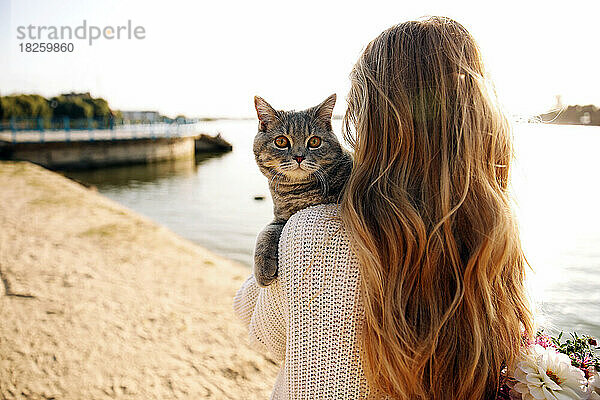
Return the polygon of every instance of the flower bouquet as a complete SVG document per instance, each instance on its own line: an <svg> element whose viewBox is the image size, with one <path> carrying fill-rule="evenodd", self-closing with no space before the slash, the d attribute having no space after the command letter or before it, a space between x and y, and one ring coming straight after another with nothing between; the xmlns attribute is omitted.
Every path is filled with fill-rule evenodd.
<svg viewBox="0 0 600 400"><path fill-rule="evenodd" d="M539 331L534 340L526 340L523 353L514 367L508 369L502 380L497 400L569 400L573 399L600 400L600 357L597 352L599 344L591 337L572 334L572 338L562 342L562 333L557 337L553 338Z"/></svg>

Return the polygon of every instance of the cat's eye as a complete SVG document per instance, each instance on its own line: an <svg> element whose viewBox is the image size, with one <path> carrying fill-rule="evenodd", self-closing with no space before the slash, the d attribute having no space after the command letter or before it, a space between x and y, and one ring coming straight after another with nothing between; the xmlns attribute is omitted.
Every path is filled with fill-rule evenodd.
<svg viewBox="0 0 600 400"><path fill-rule="evenodd" d="M284 136L279 136L274 140L274 144L278 147L281 148L285 148L289 146L289 140Z"/></svg>
<svg viewBox="0 0 600 400"><path fill-rule="evenodd" d="M321 138L316 136L312 136L308 141L308 147L311 148L316 148L320 146L321 142Z"/></svg>

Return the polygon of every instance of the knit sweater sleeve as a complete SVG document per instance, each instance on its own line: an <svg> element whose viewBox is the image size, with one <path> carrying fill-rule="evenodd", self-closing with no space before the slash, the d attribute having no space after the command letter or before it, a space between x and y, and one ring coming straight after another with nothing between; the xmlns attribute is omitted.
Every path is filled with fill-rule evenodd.
<svg viewBox="0 0 600 400"><path fill-rule="evenodd" d="M250 342L265 351L271 353L274 358L281 361L285 358L286 336L285 307L283 298L278 280L275 280L268 288L260 288L257 283L253 275L250 275L235 295L233 305L235 312L248 328Z"/></svg>
<svg viewBox="0 0 600 400"><path fill-rule="evenodd" d="M279 276L268 288L259 288L253 277L248 278L236 296L235 305L236 311L248 326L251 340L265 348L276 358L284 361L274 386L272 399L338 398L353 399L367 398L369 392L362 367L358 334L365 314L360 299L358 261L351 249L350 242L339 217L339 207L334 204L312 206L293 215L285 225L279 243Z"/></svg>
<svg viewBox="0 0 600 400"><path fill-rule="evenodd" d="M350 241L339 214L339 206L335 204L312 206L297 213L290 218L281 235L279 247L279 286L286 301L287 328L285 364L274 390L272 399L302 399L313 398L358 399L369 394L362 367L358 336L364 316L360 293L358 260L351 248Z"/></svg>

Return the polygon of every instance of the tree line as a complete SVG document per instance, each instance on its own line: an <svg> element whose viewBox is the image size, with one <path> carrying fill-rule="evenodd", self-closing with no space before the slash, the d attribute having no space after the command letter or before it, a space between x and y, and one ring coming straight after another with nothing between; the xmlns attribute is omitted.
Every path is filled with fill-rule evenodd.
<svg viewBox="0 0 600 400"><path fill-rule="evenodd" d="M23 94L3 96L0 97L0 121L5 121L13 119L29 119L33 118L54 119L66 118L75 119L89 119L87 118L99 119L120 118L120 112L112 110L105 99L99 97L95 98L88 93L70 93L48 98L35 94Z"/></svg>

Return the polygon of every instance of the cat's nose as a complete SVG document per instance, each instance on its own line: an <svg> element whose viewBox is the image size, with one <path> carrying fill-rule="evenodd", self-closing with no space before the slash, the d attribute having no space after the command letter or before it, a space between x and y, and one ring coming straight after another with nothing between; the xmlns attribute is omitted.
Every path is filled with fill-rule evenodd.
<svg viewBox="0 0 600 400"><path fill-rule="evenodd" d="M299 164L306 158L303 156L294 156L294 158L298 163Z"/></svg>

